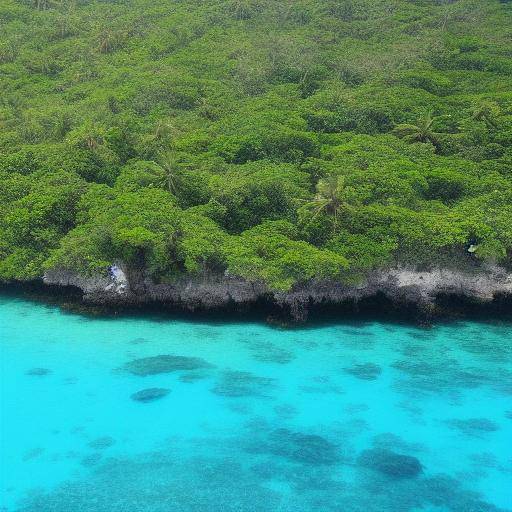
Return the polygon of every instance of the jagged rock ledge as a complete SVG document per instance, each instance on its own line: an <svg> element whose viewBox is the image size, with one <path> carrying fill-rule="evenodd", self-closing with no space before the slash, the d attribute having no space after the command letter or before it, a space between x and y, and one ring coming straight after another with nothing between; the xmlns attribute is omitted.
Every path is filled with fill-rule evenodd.
<svg viewBox="0 0 512 512"><path fill-rule="evenodd" d="M372 272L356 285L332 281L314 281L298 286L288 292L272 292L261 282L250 282L235 276L208 273L200 276L184 276L169 284L157 284L143 272L127 268L122 264L117 264L115 273L103 276L86 277L68 269L55 269L45 273L43 281L47 285L70 286L81 289L83 301L88 304L114 306L128 306L146 304L162 304L189 310L210 310L246 306L262 301L269 303L288 313L296 321L306 320L311 309L324 304L335 305L351 301L355 303L380 294L397 306L411 305L424 312L434 311L437 298L441 296L456 296L480 303L490 303L498 297L512 297L512 272L495 265L464 269L433 268L428 270L419 270L403 267L395 267Z"/></svg>

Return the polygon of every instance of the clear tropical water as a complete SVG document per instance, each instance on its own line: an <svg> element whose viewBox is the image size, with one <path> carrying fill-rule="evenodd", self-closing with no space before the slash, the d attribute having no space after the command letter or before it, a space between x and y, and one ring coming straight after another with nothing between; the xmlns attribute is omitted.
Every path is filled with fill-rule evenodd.
<svg viewBox="0 0 512 512"><path fill-rule="evenodd" d="M62 313L58 308L0 296L1 404L1 510L31 512L167 512L362 511L366 512L441 511L470 512L512 510L512 327L505 324L458 323L421 330L410 326L380 323L341 324L286 331L255 323L195 323L162 317L95 319ZM156 388L164 391L135 395L139 391Z"/></svg>

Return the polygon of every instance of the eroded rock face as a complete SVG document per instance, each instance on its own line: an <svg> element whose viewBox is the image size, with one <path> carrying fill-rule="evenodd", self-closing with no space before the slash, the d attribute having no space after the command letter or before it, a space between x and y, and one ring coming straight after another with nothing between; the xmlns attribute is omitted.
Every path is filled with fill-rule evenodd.
<svg viewBox="0 0 512 512"><path fill-rule="evenodd" d="M84 301L96 304L123 304L166 303L192 310L200 308L205 309L223 308L235 304L249 304L264 299L287 309L295 319L306 319L310 306L315 304L357 301L380 293L397 304L410 303L428 308L440 294L454 294L485 302L492 301L497 294L512 295L512 273L501 267L493 265L462 269L433 268L427 271L420 271L413 268L397 267L372 271L360 284L348 284L332 281L313 281L299 285L289 292L270 292L263 283L247 281L238 277L222 274L209 273L199 276L184 276L169 284L157 284L143 272L127 269L121 264L117 264L123 273L123 287L108 274L89 277L82 276L68 269L55 269L45 273L43 280L46 284L77 287L82 290Z"/></svg>
<svg viewBox="0 0 512 512"><path fill-rule="evenodd" d="M131 395L132 400L145 403L154 401L165 397L170 393L170 389L160 388L148 388L139 391Z"/></svg>
<svg viewBox="0 0 512 512"><path fill-rule="evenodd" d="M379 472L391 478L399 479L408 478L413 478L419 475L422 471L422 466L419 460L415 457L396 453L390 450L377 448L363 451L359 457L358 461L359 465Z"/></svg>

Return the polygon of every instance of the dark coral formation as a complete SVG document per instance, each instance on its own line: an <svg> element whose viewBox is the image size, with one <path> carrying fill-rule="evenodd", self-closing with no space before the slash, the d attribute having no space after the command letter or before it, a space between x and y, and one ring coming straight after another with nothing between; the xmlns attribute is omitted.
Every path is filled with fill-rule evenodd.
<svg viewBox="0 0 512 512"><path fill-rule="evenodd" d="M102 454L100 452L96 452L94 453L86 456L82 458L80 464L86 467L90 467L94 466L98 464L102 458Z"/></svg>
<svg viewBox="0 0 512 512"><path fill-rule="evenodd" d="M278 404L280 405L276 405L273 409L277 416L281 419L288 419L292 418L297 415L298 411L297 408L290 404Z"/></svg>
<svg viewBox="0 0 512 512"><path fill-rule="evenodd" d="M391 366L399 372L399 377L394 386L399 391L409 394L443 393L448 394L455 398L461 391L474 389L489 386L503 394L510 394L512 389L512 373L505 368L488 367L483 365L477 367L463 365L461 361L448 357L446 352L447 348L443 346L444 353L435 353L431 350L425 350L421 357L417 356L413 359L395 361ZM459 347L460 341L454 337L450 341Z"/></svg>
<svg viewBox="0 0 512 512"><path fill-rule="evenodd" d="M40 456L45 450L41 447L37 447L30 450L25 453L22 460L25 462L36 458Z"/></svg>
<svg viewBox="0 0 512 512"><path fill-rule="evenodd" d="M449 512L509 512L483 500L479 494L465 489L462 481L445 475L422 476L415 478L393 478L391 486L387 473L376 479L374 475L382 475L381 471L368 471L366 466L355 468L357 478L349 483L338 479L343 473L343 461L335 465L299 463L296 459L261 453L249 456L255 459L246 466L235 461L248 457L235 450L231 443L211 437L206 442L209 448L217 446L221 450L208 456L177 457L164 451L138 455L134 458L110 459L100 464L101 454L94 454L86 459L93 466L90 474L80 479L73 479L48 492L33 491L16 512L204 512L338 512L411 512L419 510L445 510ZM281 482L294 492L280 492L271 489L270 482ZM290 438L289 430L284 436Z"/></svg>
<svg viewBox="0 0 512 512"><path fill-rule="evenodd" d="M124 365L125 370L135 375L143 376L180 371L186 371L210 368L214 366L201 358L184 356L166 355L159 355L157 356L148 357L132 360Z"/></svg>
<svg viewBox="0 0 512 512"><path fill-rule="evenodd" d="M213 393L228 397L240 397L255 396L262 397L267 396L274 386L274 379L255 375L249 372L237 371L225 371L222 375L220 379L212 390Z"/></svg>
<svg viewBox="0 0 512 512"><path fill-rule="evenodd" d="M487 434L499 430L499 426L494 422L485 418L471 418L466 420L458 419L451 420L447 422L449 425L467 435L474 436L479 436Z"/></svg>
<svg viewBox="0 0 512 512"><path fill-rule="evenodd" d="M269 434L265 448L271 454L297 462L315 465L331 465L339 461L339 454L337 446L326 439L318 435L295 432L282 428L274 431Z"/></svg>
<svg viewBox="0 0 512 512"><path fill-rule="evenodd" d="M142 337L138 337L130 341L130 344L137 345L147 343L150 341L147 339Z"/></svg>
<svg viewBox="0 0 512 512"><path fill-rule="evenodd" d="M193 383L203 379L207 378L208 375L207 372L195 371L190 371L192 372L183 373L179 378L180 381L186 383Z"/></svg>
<svg viewBox="0 0 512 512"><path fill-rule="evenodd" d="M277 346L273 343L260 341L252 344L250 349L253 353L253 358L259 361L280 364L286 364L290 362L294 359L293 353L289 351Z"/></svg>
<svg viewBox="0 0 512 512"><path fill-rule="evenodd" d="M90 477L82 480L72 480L49 493L34 493L16 512L201 512L272 512L278 510L280 503L280 497L276 492L259 485L240 465L228 459L204 458L176 459L165 454L157 453L138 456L136 459L111 460L94 468Z"/></svg>
<svg viewBox="0 0 512 512"><path fill-rule="evenodd" d="M382 372L381 367L373 363L365 363L361 364L356 364L348 368L345 368L345 372L346 372L361 380L375 380L379 377Z"/></svg>
<svg viewBox="0 0 512 512"><path fill-rule="evenodd" d="M25 375L32 376L44 376L48 375L52 373L51 370L45 368L41 368L37 367L38 368L33 368L27 371Z"/></svg>
<svg viewBox="0 0 512 512"><path fill-rule="evenodd" d="M114 445L115 441L112 437L108 436L103 436L105 437L100 437L95 439L88 443L88 447L95 449L105 449L110 447Z"/></svg>
<svg viewBox="0 0 512 512"><path fill-rule="evenodd" d="M376 435L373 439L373 443L374 447L384 449L390 450L394 450L398 452L419 452L424 451L428 448L426 446L420 443L407 442L403 439L395 434L389 432Z"/></svg>
<svg viewBox="0 0 512 512"><path fill-rule="evenodd" d="M422 471L422 466L419 460L415 457L407 455L402 455L386 449L375 448L363 451L358 459L359 465L379 472L389 477L397 479L409 478L413 478L419 475Z"/></svg>
<svg viewBox="0 0 512 512"><path fill-rule="evenodd" d="M160 388L147 388L132 394L131 397L132 400L145 403L154 401L162 398L166 396L170 393L170 389Z"/></svg>

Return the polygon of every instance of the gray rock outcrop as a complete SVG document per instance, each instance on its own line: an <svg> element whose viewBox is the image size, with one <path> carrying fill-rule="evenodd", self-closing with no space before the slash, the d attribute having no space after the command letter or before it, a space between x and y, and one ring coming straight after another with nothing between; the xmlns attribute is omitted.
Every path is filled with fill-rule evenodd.
<svg viewBox="0 0 512 512"><path fill-rule="evenodd" d="M273 292L260 282L251 282L242 278L225 274L207 273L195 276L183 276L168 284L157 284L143 272L126 269L121 263L117 265L122 270L123 286L119 285L111 275L83 276L69 269L55 269L45 273L43 280L46 284L79 288L82 292L84 301L92 304L121 305L152 303L170 304L190 310L223 308L232 305L253 303L259 300L265 300L287 309L295 319L306 319L309 307L316 304L328 303L335 304L347 301L355 301L381 294L397 304L414 304L424 309L433 304L439 295L456 295L488 303L499 295L512 295L512 273L501 267L492 265L463 269L452 269L436 267L426 270L398 266L371 272L356 284L347 284L340 281L314 281L297 285L289 292Z"/></svg>

